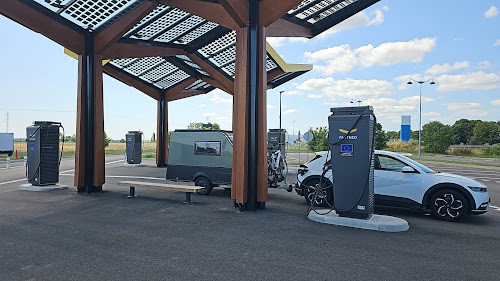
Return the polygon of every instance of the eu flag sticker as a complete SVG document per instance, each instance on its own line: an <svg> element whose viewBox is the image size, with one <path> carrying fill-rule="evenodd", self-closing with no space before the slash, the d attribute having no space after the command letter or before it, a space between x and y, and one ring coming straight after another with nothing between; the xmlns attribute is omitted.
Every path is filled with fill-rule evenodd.
<svg viewBox="0 0 500 281"><path fill-rule="evenodd" d="M341 148L340 155L343 156L353 156L353 144L341 144Z"/></svg>

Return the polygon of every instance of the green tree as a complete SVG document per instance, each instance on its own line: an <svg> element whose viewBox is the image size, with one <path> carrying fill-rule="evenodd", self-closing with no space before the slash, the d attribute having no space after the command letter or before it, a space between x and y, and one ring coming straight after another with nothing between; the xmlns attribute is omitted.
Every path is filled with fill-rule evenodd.
<svg viewBox="0 0 500 281"><path fill-rule="evenodd" d="M476 124L476 125L473 130L473 134L472 138L473 140L478 142L492 144L499 143L500 141L500 127L497 122L492 121L486 122L481 121Z"/></svg>
<svg viewBox="0 0 500 281"><path fill-rule="evenodd" d="M151 142L156 142L156 139L154 131L151 138Z"/></svg>
<svg viewBox="0 0 500 281"><path fill-rule="evenodd" d="M416 131L412 131L411 133L411 137L410 137L411 139L416 140L418 141L419 137L419 132L417 129Z"/></svg>
<svg viewBox="0 0 500 281"><path fill-rule="evenodd" d="M421 139L422 141L422 146L424 146L424 150L428 152L439 153L445 153L453 142L453 133L450 125L445 125L438 121L432 121L432 122L425 124L422 129Z"/></svg>
<svg viewBox="0 0 500 281"><path fill-rule="evenodd" d="M480 122L482 122L480 120L476 120L460 119L455 122L452 126L452 130L454 135L454 144L469 144L471 143L474 130L474 127Z"/></svg>
<svg viewBox="0 0 500 281"><path fill-rule="evenodd" d="M107 147L111 141L110 137L109 139L106 133L104 131L104 141L105 147Z"/></svg>
<svg viewBox="0 0 500 281"><path fill-rule="evenodd" d="M385 132L383 131L382 127L383 126L379 123L376 124L375 139L374 138L375 145L375 149L377 149L381 150L386 148L387 146L388 138Z"/></svg>
<svg viewBox="0 0 500 281"><path fill-rule="evenodd" d="M203 129L203 124L205 123L199 122L197 123L191 123L189 124L187 129L194 130L199 130ZM220 130L220 125L216 123L213 123L213 124L209 122L208 124L212 124L212 129L216 130Z"/></svg>
<svg viewBox="0 0 500 281"><path fill-rule="evenodd" d="M388 140L399 140L400 138L400 132L394 131L389 131L385 132L385 134Z"/></svg>
<svg viewBox="0 0 500 281"><path fill-rule="evenodd" d="M319 127L315 129L312 128L311 127L309 131L313 134L313 138L308 144L310 149L315 152L320 151L325 151L329 149L328 135L328 131L327 127Z"/></svg>

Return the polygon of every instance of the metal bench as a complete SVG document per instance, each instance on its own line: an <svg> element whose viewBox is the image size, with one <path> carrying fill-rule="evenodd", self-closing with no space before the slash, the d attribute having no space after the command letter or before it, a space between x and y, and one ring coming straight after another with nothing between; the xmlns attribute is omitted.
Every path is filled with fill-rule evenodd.
<svg viewBox="0 0 500 281"><path fill-rule="evenodd" d="M204 191L203 187L172 184L160 183L142 182L134 181L118 181L116 185L123 186L129 186L130 188L128 198L133 198L135 195L135 187L144 188L154 189L161 190L166 190L181 191L186 193L186 199L182 204L191 204L191 194L195 192L199 192Z"/></svg>

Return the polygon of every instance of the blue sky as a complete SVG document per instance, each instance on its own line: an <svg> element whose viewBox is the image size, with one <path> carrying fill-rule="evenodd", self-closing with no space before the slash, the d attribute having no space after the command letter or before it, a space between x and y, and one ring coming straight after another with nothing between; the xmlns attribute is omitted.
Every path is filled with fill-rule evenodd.
<svg viewBox="0 0 500 281"><path fill-rule="evenodd" d="M267 38L269 42L288 63L309 63L314 65L314 70L273 90L268 90L268 128L277 128L279 123L279 91L285 91L282 96L282 125L291 133L304 132L310 127L326 126L331 107L358 105L372 105L379 121L385 130L399 130L401 115L412 115L412 129L418 130L418 84L405 85L409 78L420 80L435 79L436 85L424 84L422 88L422 125L434 119L449 125L462 118L500 121L500 2L491 0L471 1L460 0L420 1L394 0L383 0L313 39ZM2 39L0 58L0 132L6 132L6 113L9 112L9 132L14 132L15 137L25 137L25 128L35 120L62 121L68 135L75 134L76 116L77 61L63 54L63 48L50 40L0 15L0 35ZM121 139L130 130L142 130L148 140L156 129L156 101L142 93L105 75L104 89L105 130L112 139ZM223 129L231 129L232 96L220 91L214 91L209 94L169 103L169 130L184 129L190 122L218 122Z"/></svg>

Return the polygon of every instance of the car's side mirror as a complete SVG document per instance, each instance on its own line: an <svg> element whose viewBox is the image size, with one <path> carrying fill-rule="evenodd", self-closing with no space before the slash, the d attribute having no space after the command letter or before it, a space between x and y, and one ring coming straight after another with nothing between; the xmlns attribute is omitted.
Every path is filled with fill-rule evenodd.
<svg viewBox="0 0 500 281"><path fill-rule="evenodd" d="M402 172L405 173L414 173L415 171L415 169L409 166L406 166L402 168Z"/></svg>

